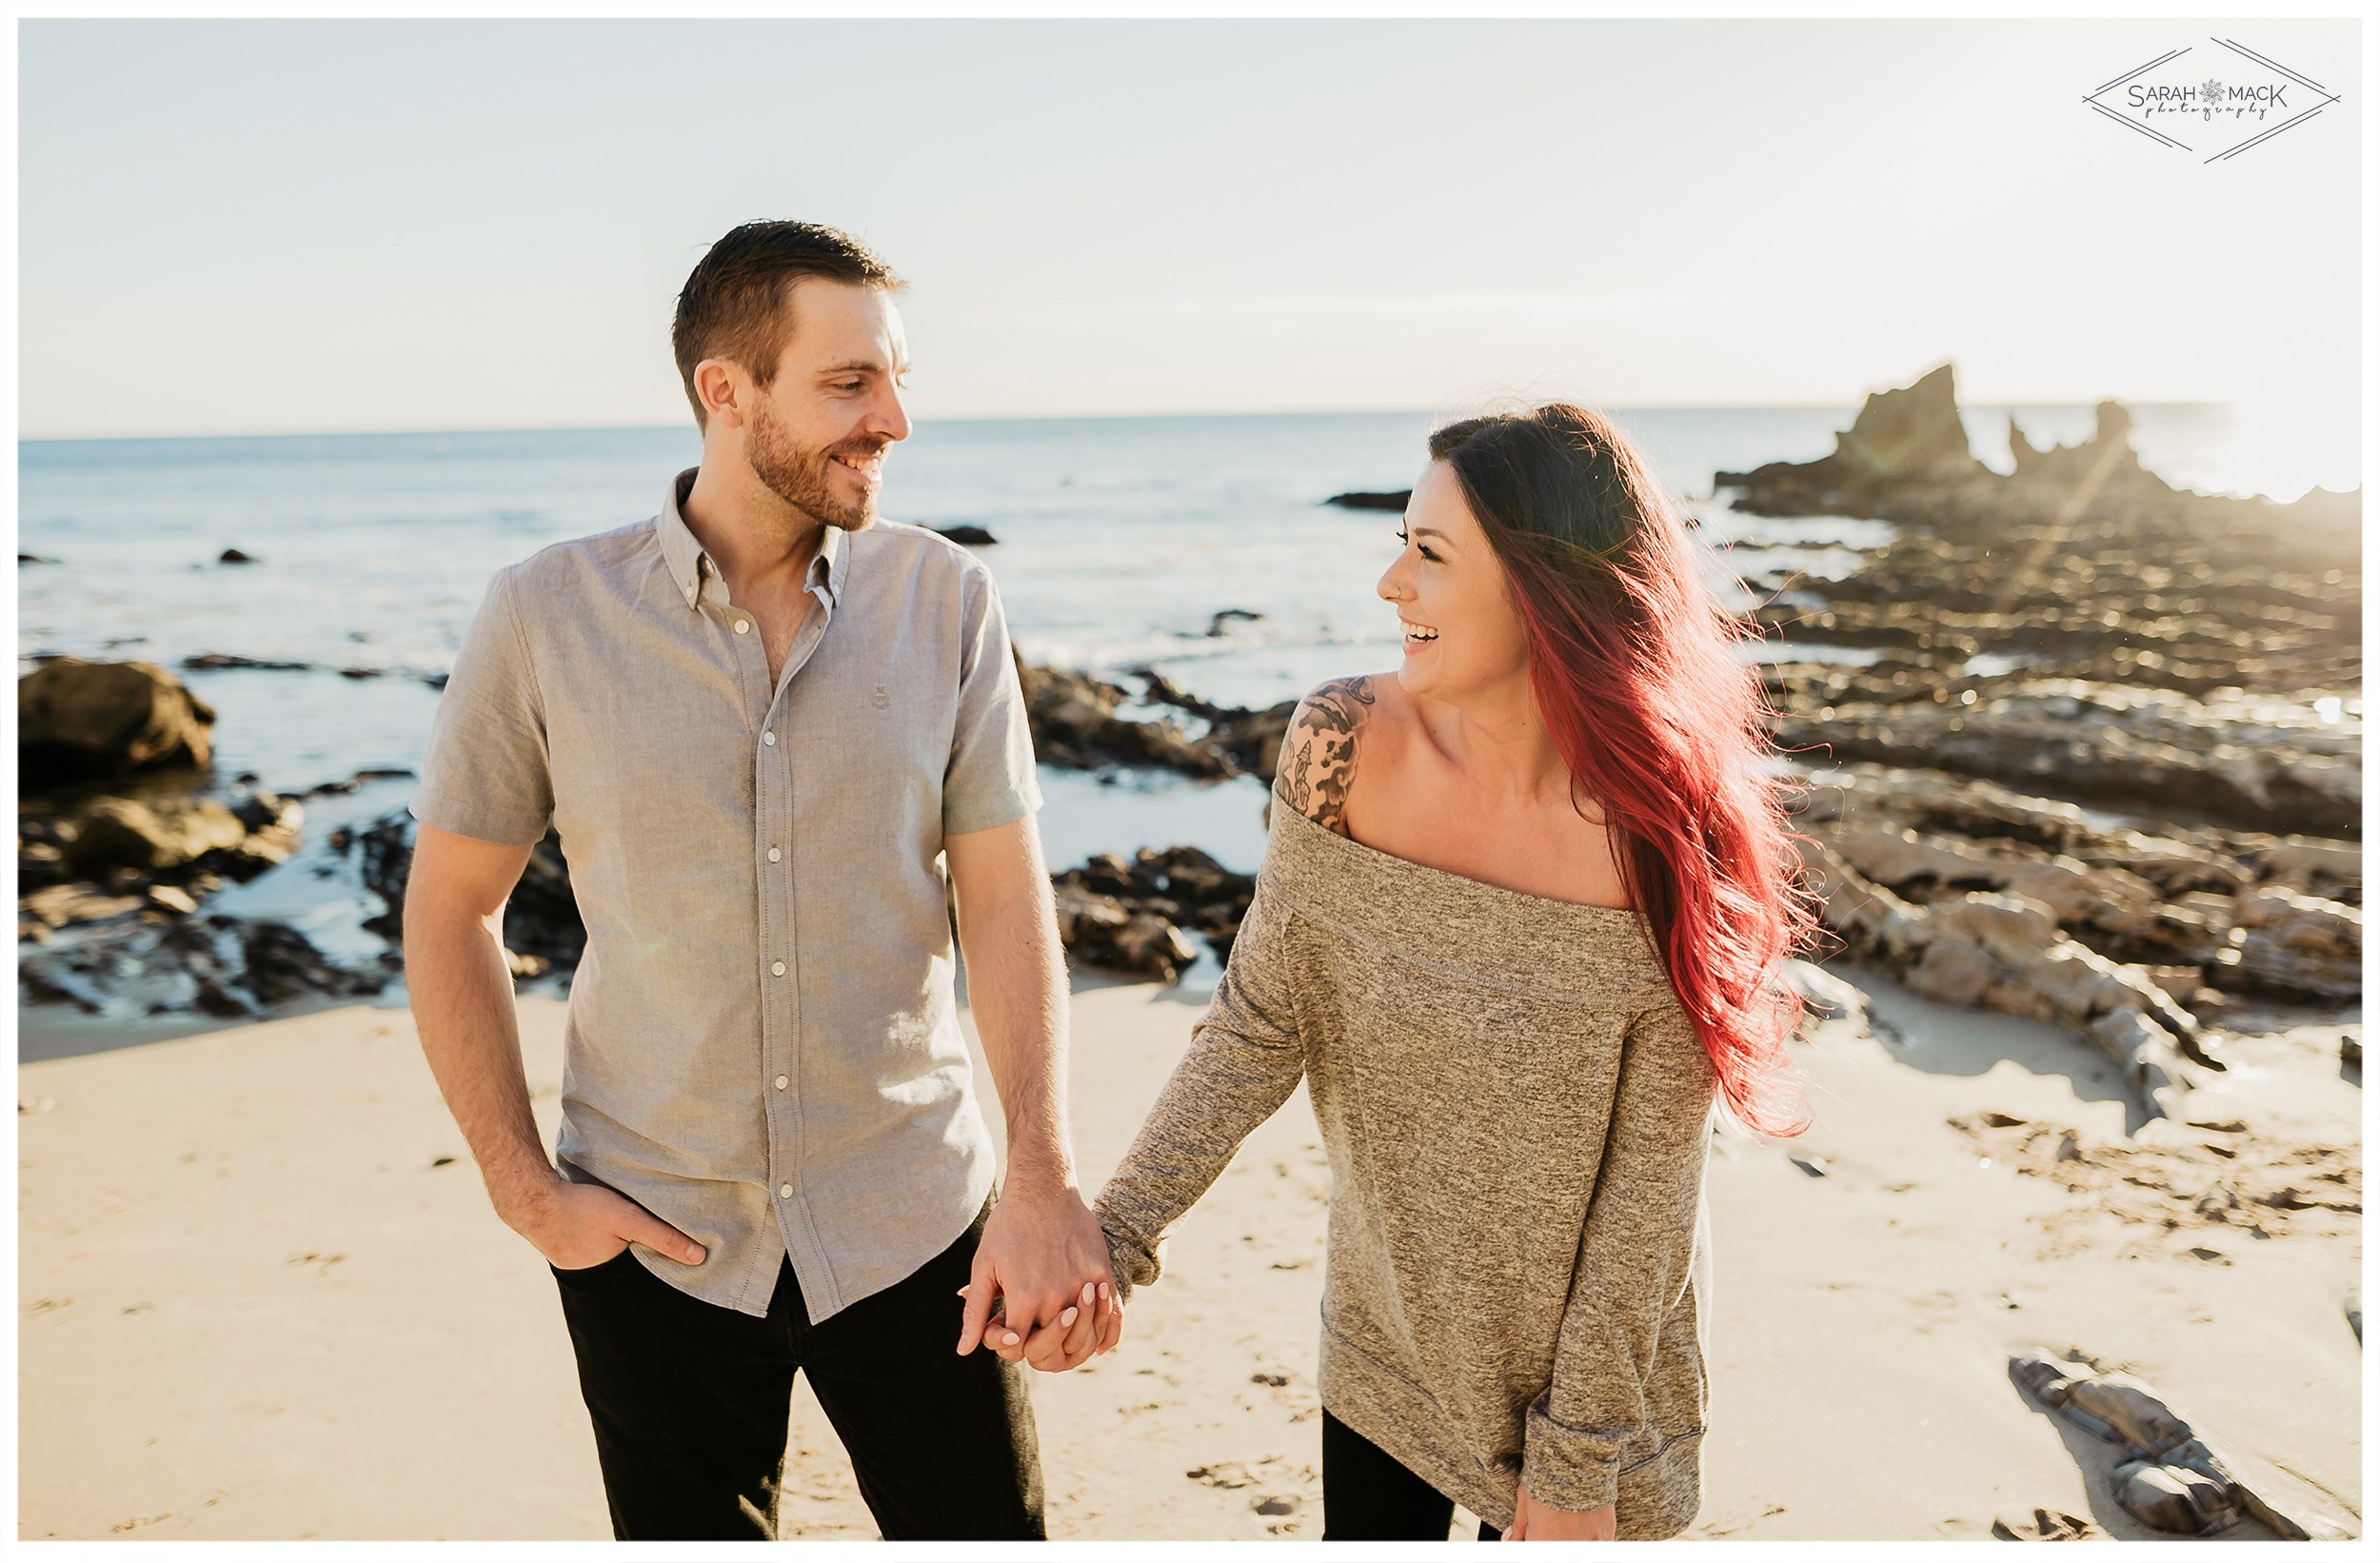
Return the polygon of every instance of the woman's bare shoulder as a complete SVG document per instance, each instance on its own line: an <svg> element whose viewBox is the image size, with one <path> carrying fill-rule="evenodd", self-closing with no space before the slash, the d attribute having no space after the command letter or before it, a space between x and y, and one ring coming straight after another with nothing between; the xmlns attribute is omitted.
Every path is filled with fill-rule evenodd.
<svg viewBox="0 0 2380 1563"><path fill-rule="evenodd" d="M1384 714L1384 696L1392 705L1397 692L1393 675L1360 675L1330 680L1312 690L1297 706L1283 740L1278 776L1279 788L1298 811L1341 835L1348 834L1345 819L1346 802L1364 734L1378 730Z"/></svg>

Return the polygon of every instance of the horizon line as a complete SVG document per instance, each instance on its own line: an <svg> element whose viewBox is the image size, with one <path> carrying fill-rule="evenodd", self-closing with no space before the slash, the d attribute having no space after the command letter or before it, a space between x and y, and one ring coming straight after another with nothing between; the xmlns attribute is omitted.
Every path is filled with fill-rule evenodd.
<svg viewBox="0 0 2380 1563"><path fill-rule="evenodd" d="M594 423L565 425L491 425L436 427L356 426L308 429L186 431L155 433L17 434L17 445L193 441L325 439L375 437L418 438L507 434L695 431L690 418L683 423ZM1007 414L912 417L917 425L1241 419L1394 417L1460 417L1433 407ZM1614 413L1698 411L1739 412L1858 409L1869 392L1850 402L1816 399L1765 402L1622 403L1598 404L1598 410ZM2150 400L2114 397L2038 400L1962 396L1957 405L1961 412L1976 408L2086 408L2113 400L2128 407L2224 407L2231 404L2202 399Z"/></svg>

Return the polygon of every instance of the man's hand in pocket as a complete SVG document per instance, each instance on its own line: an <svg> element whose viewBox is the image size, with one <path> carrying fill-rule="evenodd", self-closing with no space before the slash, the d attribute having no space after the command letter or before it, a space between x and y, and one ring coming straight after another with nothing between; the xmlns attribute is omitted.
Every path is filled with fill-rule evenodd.
<svg viewBox="0 0 2380 1563"><path fill-rule="evenodd" d="M691 1267L703 1263L706 1256L703 1247L641 1206L607 1188L556 1178L524 1212L506 1215L507 1223L532 1243L555 1269L565 1270L588 1269L617 1257L633 1240L664 1256Z"/></svg>

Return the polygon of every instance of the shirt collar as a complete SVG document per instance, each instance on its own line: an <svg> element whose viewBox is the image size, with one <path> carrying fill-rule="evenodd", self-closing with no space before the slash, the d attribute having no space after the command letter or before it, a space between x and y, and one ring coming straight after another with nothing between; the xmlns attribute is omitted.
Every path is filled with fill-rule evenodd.
<svg viewBox="0 0 2380 1563"><path fill-rule="evenodd" d="M657 524L661 551L681 598L691 607L699 602L705 570L715 579L719 569L684 521L682 507L700 468L684 469L670 484ZM812 589L823 588L829 608L839 601L847 573L850 548L844 528L825 525L819 549L808 571L807 584Z"/></svg>

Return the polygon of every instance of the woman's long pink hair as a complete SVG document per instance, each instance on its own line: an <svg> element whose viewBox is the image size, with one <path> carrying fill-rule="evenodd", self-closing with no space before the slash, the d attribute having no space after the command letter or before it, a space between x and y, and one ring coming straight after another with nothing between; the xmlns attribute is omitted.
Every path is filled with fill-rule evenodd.
<svg viewBox="0 0 2380 1563"><path fill-rule="evenodd" d="M1723 609L1696 573L1682 523L1630 444L1608 421L1585 407L1555 403L1527 413L1469 419L1435 432L1429 454L1449 465L1502 563L1527 632L1535 699L1574 784L1609 822L1626 883L1676 993L1716 1067L1717 1089L1736 1120L1759 1135L1791 1136L1808 1126L1791 1084L1786 1044L1802 1007L1779 964L1806 942L1815 922L1809 895L1797 886L1781 777L1767 770L1761 683L1735 648L1758 631Z"/></svg>

